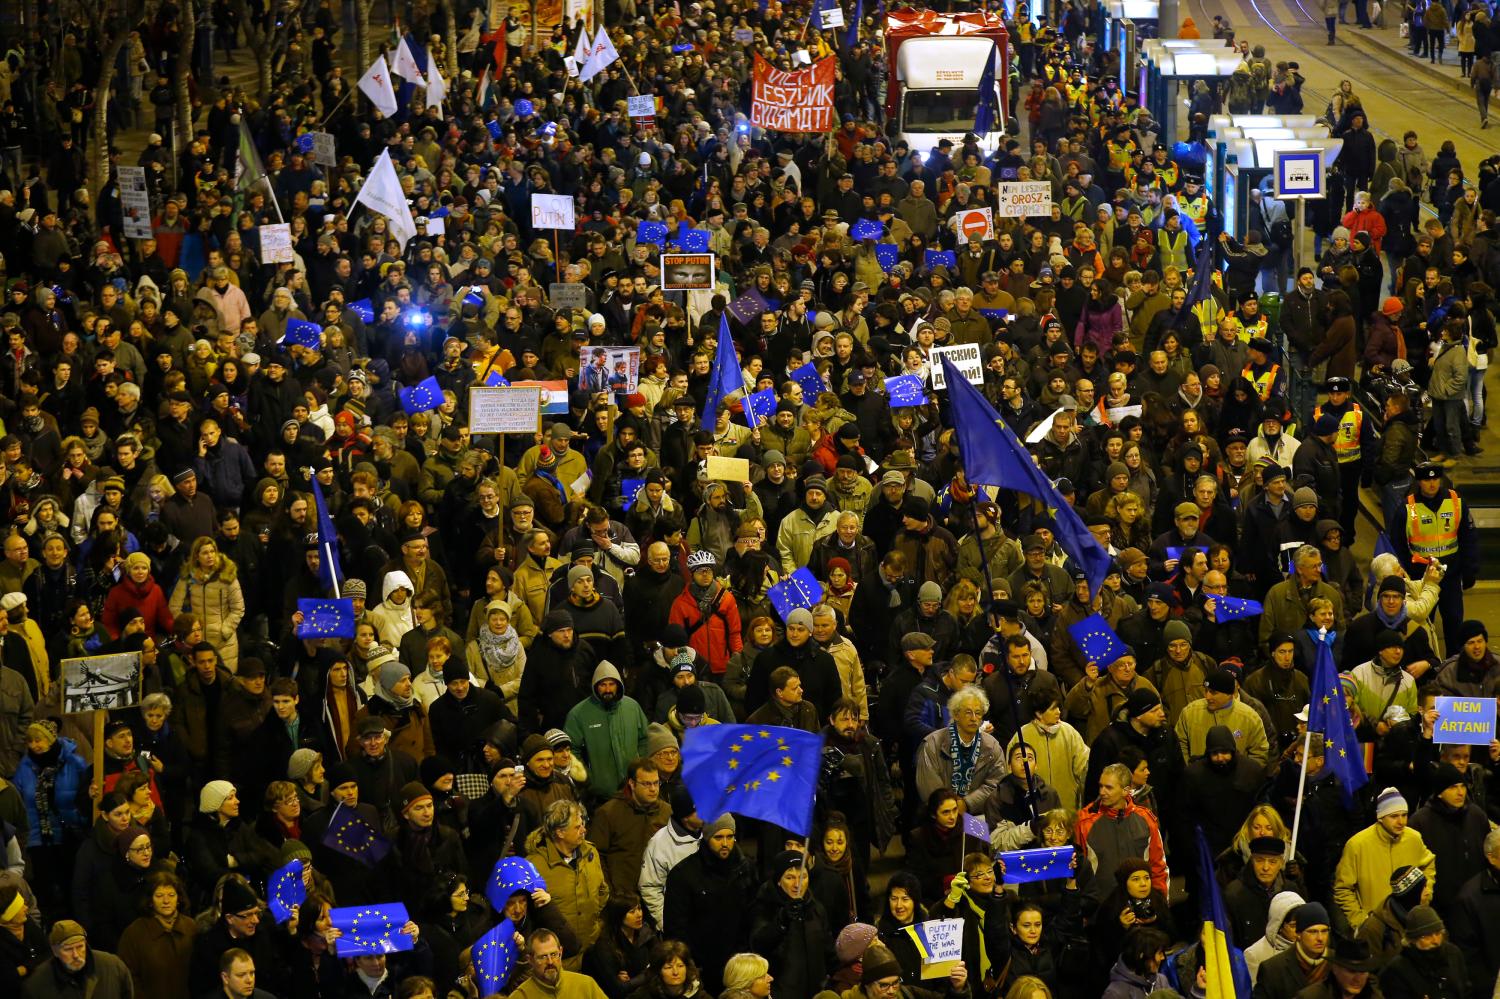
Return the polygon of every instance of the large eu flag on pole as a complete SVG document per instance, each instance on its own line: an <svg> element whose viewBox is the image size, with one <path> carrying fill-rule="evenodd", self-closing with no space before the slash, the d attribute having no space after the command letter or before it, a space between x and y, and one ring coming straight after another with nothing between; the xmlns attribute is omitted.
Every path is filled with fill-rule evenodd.
<svg viewBox="0 0 1500 999"><path fill-rule="evenodd" d="M729 395L744 388L744 381L737 352L729 329L727 315L721 315L716 352L705 393L702 424L706 429L715 427L719 406Z"/></svg>
<svg viewBox="0 0 1500 999"><path fill-rule="evenodd" d="M787 727L723 724L689 729L682 751L682 776L700 815L715 817L726 812L762 819L802 836L810 835L815 791L822 755L822 736Z"/></svg>
<svg viewBox="0 0 1500 999"><path fill-rule="evenodd" d="M1325 750L1325 765L1338 780L1346 803L1352 805L1355 793L1369 781L1364 766L1364 753L1355 734L1331 651L1333 637L1330 633L1326 638L1319 640L1311 686L1308 731L1323 734Z"/></svg>

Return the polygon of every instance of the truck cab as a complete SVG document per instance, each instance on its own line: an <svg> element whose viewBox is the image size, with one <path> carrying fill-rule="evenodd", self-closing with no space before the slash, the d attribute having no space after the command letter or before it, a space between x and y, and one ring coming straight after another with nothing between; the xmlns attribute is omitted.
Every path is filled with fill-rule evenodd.
<svg viewBox="0 0 1500 999"><path fill-rule="evenodd" d="M886 39L889 81L886 112L897 138L906 141L910 148L924 156L946 138L958 146L966 133L974 132L984 153L994 154L1004 136L1008 105L1009 65L1008 33L1000 16L985 12L941 14L928 10L901 10L888 15Z"/></svg>

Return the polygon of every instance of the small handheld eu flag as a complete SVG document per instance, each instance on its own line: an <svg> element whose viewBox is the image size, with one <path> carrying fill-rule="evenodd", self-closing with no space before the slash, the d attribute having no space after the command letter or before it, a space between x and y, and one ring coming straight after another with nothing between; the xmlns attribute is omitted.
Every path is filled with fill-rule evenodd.
<svg viewBox="0 0 1500 999"><path fill-rule="evenodd" d="M682 751L682 776L700 815L716 817L727 812L763 819L803 837L811 833L813 804L822 757L822 735L786 727L722 724L688 729Z"/></svg>
<svg viewBox="0 0 1500 999"><path fill-rule="evenodd" d="M333 925L341 934L336 943L336 953L341 957L360 955L381 955L414 949L415 941L401 929L410 921L404 903L384 903L378 904L329 909L329 917Z"/></svg>
<svg viewBox="0 0 1500 999"><path fill-rule="evenodd" d="M355 634L355 618L352 598L336 599L298 598L298 610L303 616L302 623L296 628L296 637L303 639L342 638L353 638Z"/></svg>
<svg viewBox="0 0 1500 999"><path fill-rule="evenodd" d="M400 390L400 399L403 409L410 415L435 409L444 402L444 395L440 384L435 376L431 376L414 386Z"/></svg>
<svg viewBox="0 0 1500 999"><path fill-rule="evenodd" d="M1097 663L1101 668L1106 667L1123 656L1131 653L1130 647L1117 636L1104 617L1096 612L1068 627L1069 633L1089 662Z"/></svg>

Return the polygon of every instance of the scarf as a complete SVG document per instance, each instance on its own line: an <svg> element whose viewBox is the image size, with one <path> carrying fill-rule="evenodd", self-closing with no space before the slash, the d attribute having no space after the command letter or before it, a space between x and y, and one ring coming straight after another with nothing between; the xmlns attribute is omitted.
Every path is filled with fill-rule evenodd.
<svg viewBox="0 0 1500 999"><path fill-rule="evenodd" d="M35 793L36 827L42 844L51 844L57 827L57 817L54 808L54 790L59 768L61 748L55 741L43 754L29 753L36 775Z"/></svg>
<svg viewBox="0 0 1500 999"><path fill-rule="evenodd" d="M949 724L950 750L952 758L952 778L951 785L956 792L962 795L968 792L979 756L980 739L977 735L969 747L964 747L958 733L956 723Z"/></svg>
<svg viewBox="0 0 1500 999"><path fill-rule="evenodd" d="M518 634L513 625L507 624L506 628L501 634L496 634L488 627L480 628L478 635L478 644L482 660L486 666L503 670L511 667L521 652L521 646Z"/></svg>
<svg viewBox="0 0 1500 999"><path fill-rule="evenodd" d="M980 962L980 973L981 979L988 978L992 965L987 952L985 926L987 915L987 909L978 903L968 891L964 891L961 896L963 904L967 906L979 923L978 931L975 935L978 943Z"/></svg>
<svg viewBox="0 0 1500 999"><path fill-rule="evenodd" d="M1388 616L1384 611L1377 600L1371 611L1384 626L1399 633L1404 633L1407 614L1403 600L1402 608L1397 614Z"/></svg>
<svg viewBox="0 0 1500 999"><path fill-rule="evenodd" d="M693 597L696 601L701 618L705 619L717 610L721 589L715 580L706 586L700 586L695 582L689 582L688 586Z"/></svg>
<svg viewBox="0 0 1500 999"><path fill-rule="evenodd" d="M565 507L568 502L568 496L566 491L556 476L538 467L533 471L536 477L549 483L557 490L561 501Z"/></svg>

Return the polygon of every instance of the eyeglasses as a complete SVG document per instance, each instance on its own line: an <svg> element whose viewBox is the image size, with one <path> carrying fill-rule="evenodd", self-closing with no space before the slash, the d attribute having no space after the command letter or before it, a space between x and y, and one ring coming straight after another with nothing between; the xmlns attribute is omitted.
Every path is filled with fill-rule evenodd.
<svg viewBox="0 0 1500 999"><path fill-rule="evenodd" d="M902 979L896 978L894 979L882 980L874 983L874 988L881 992L894 992L899 990L903 983Z"/></svg>

